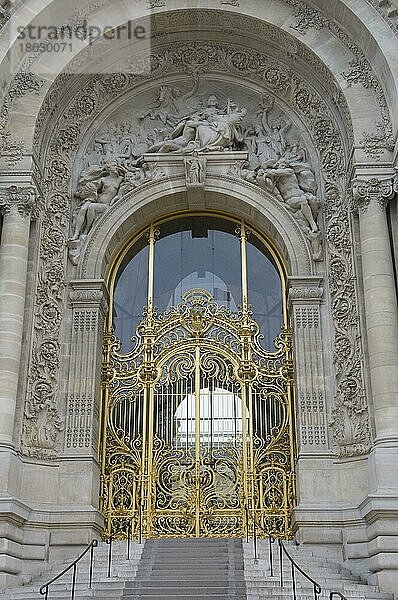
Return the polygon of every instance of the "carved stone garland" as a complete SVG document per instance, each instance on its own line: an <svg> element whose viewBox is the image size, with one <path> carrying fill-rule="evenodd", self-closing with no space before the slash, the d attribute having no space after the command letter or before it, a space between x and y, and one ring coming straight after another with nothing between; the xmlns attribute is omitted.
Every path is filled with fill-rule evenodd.
<svg viewBox="0 0 398 600"><path fill-rule="evenodd" d="M336 394L332 425L334 440L342 456L366 453L370 444L369 422L361 371L361 353L359 327L353 271L353 262L344 176L343 151L340 135L322 98L298 75L264 55L252 50L237 50L226 44L197 42L176 44L154 51L151 57L153 78L167 74L167 67L189 75L196 66L195 59L206 56L206 64L201 64L201 72L221 71L263 84L264 88L282 96L303 118L312 132L321 157L321 166L325 186L324 209L327 225L326 236L329 257L333 323L335 328L334 357L336 372ZM55 407L58 392L57 377L60 350L59 327L54 328L48 321L46 306L50 301L56 323L61 322L64 299L65 244L68 224L71 171L74 157L87 124L106 103L147 77L123 72L104 76L95 75L76 95L59 119L47 157L47 177L45 184L47 214L44 223L39 267L40 275L36 303L33 354L29 377L30 393L24 416L24 428L29 438L29 430L36 427L45 416L43 409L44 402ZM46 457L57 455L57 445L53 442L50 448L25 447L24 451L30 455ZM43 367L43 348L49 361L48 366ZM56 431L58 423L55 418L51 427Z"/></svg>

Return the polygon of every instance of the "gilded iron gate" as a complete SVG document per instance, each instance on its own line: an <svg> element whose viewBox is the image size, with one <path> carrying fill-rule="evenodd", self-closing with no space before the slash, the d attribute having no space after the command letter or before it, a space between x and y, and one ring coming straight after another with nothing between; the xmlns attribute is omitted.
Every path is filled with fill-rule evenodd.
<svg viewBox="0 0 398 600"><path fill-rule="evenodd" d="M295 500L294 469L294 443L291 389L292 381L291 338L289 331L283 330L277 339L275 352L268 352L260 345L258 324L252 318L244 292L242 309L235 313L218 305L207 291L195 289L185 294L180 304L159 315L154 312L152 305L152 290L149 289L147 310L137 330L134 349L127 355L119 354L120 344L112 334L105 335L103 369L103 382L101 507L105 517L104 538L122 539L130 533L132 537L179 537L244 536L253 532L254 520L259 536L291 537L290 519ZM154 231L151 227L150 252L153 261Z"/></svg>

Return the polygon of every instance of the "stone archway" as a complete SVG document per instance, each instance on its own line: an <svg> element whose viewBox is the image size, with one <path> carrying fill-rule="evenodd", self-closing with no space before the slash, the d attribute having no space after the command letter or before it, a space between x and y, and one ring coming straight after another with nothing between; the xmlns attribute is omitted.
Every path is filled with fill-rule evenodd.
<svg viewBox="0 0 398 600"><path fill-rule="evenodd" d="M233 90L244 84L261 101L261 92L270 92L282 114L288 114L296 129L300 129L317 176L325 219L324 256L339 269L339 278L329 273L333 302L326 296L322 305L325 282L322 275L322 262L313 260L308 236L298 222L273 194L254 182L245 180L241 164L246 156L227 153L215 166L210 164L201 191L190 188L182 159L163 163L166 175L158 180L153 176L157 158L149 169L151 177L121 198L95 222L82 248L75 267L67 263L67 276L70 280L73 328L67 329L64 337L71 345L71 353L77 357L82 350L85 340L97 359L87 375L80 370L85 367L77 361L77 374L65 363L49 383L54 391L59 386L66 391L61 407L52 401L49 413L49 429L56 425L60 409L69 415L63 452L69 457L80 453L94 459L96 451L96 421L95 400L98 396L99 337L96 332L103 313L106 294L101 282L112 257L130 229L143 225L155 215L170 209L178 211L183 207L220 207L220 202L231 204L231 210L255 223L259 215L265 232L278 244L290 267L292 291L290 296L297 325L295 338L301 356L307 355L307 369L316 373L309 383L303 363L298 366L304 447L310 455L330 455L331 438L327 434L327 414L333 410L332 396L335 383L326 390L324 365L330 381L332 368L329 356L320 367L323 341L320 325L330 339L332 326L326 312L331 305L337 324L335 345L343 343L350 349L350 357L340 369L334 422L337 442L342 453L362 455L368 449L369 431L367 408L363 409L364 396L356 392L362 384L359 369L358 313L352 276L353 264L345 189L345 151L351 134L331 105L299 69L290 80L291 72L280 58L263 54L251 48L242 53L243 61L237 61L229 43L211 43L210 60L201 78L206 82ZM151 75L136 80L125 75L117 76L108 75L91 77L69 100L53 132L56 143L49 145L45 142L48 171L48 219L44 225L43 238L54 251L50 258L45 250L40 259L44 271L66 272L65 255L59 241L71 236L70 219L75 203L69 204L79 179L82 158L98 125L111 117L113 112L135 98L136 90L147 95L144 104L156 101L155 85L161 81L170 87L187 87L187 69L190 78L189 60L178 56L193 53L200 58L209 48L207 43L173 44L153 52L154 69ZM77 435L79 450L74 447L74 422L89 411L93 416L91 435ZM28 429L24 439L35 439L34 432L41 417L40 410L33 410L25 423ZM56 431L46 455L53 456L60 452L63 435ZM57 288L44 279L44 286L61 311L63 303ZM43 348L44 335L40 325L35 327L35 347ZM350 299L345 305L351 317L339 310L338 298L344 295ZM43 449L25 443L24 452L41 454ZM260 75L255 69L246 73L246 64L261 64ZM351 394L348 416L342 390ZM167 56L172 67L165 73L161 56ZM335 83L326 77L324 84L334 94ZM32 362L31 380L38 377L37 364ZM51 331L54 354L60 341ZM360 421L360 426L351 428L351 419ZM346 435L346 431L359 436L360 440ZM317 416L314 423L311 415L315 411ZM233 192L225 195L225 187ZM360 400L361 410L355 410Z"/></svg>
<svg viewBox="0 0 398 600"><path fill-rule="evenodd" d="M149 71L142 78L126 68L130 45L120 45L117 60L105 51L105 40L81 52L75 61L51 60L43 74L39 55L26 57L25 68L14 75L1 116L2 154L5 188L1 193L1 206L5 212L15 211L4 223L21 231L24 262L20 273L22 290L27 267L29 234L25 214L40 217L37 238L32 228L32 261L25 326L26 353L21 357L17 346L16 371L6 401L12 415L18 398L15 428L10 417L3 433L8 450L22 437L22 446L5 467L21 474L23 491L16 482L11 488L35 508L20 517L35 529L44 517L38 489L30 483L38 469L46 482L56 473L59 480L76 480L84 491L82 513L72 492L63 496L58 485L51 493L51 527L69 531L58 519L60 505L66 521L78 514L83 531L98 530L100 519L93 500L98 479L96 460L96 411L98 359L84 375L76 357L89 338L89 352L97 358L100 341L98 327L107 306L103 278L110 261L128 234L161 212L165 201L169 210L195 207L218 208L227 200L232 211L257 225L278 245L289 266L297 354L308 357L307 365L297 364L299 390L301 457L300 467L301 507L297 512L297 526L310 536L315 526L329 519L330 528L322 528L326 540L332 544L345 526L354 537L361 528L361 547L366 547L365 517L372 520L376 504L359 505L368 493L366 482L379 480L366 474L372 420L369 416L370 377L376 398L393 396L393 391L383 392L387 377L368 376L363 347L365 328L360 325L355 263L358 219L351 216L351 157L355 164L355 176L366 180L354 193L361 211L360 228L367 244L373 223L377 222L385 257L390 252L383 242L383 222L377 210L392 196L392 127L396 97L396 67L393 63L387 24L378 17L374 27L370 2L355 16L345 2L339 2L343 15L351 15L345 31L324 6L321 12L295 0L275 1L270 16L265 5L249 2L237 12L233 5L198 11L179 0L171 6L149 8L142 1L137 14L155 26ZM71 235L71 223L81 159L88 149L90 134L112 111L138 92L154 92L159 82L174 87L188 84L195 69L210 80L270 94L301 128L314 170L319 176L325 262L313 262L308 239L290 213L255 183L244 179L238 159L229 174L224 170L207 174L203 194L187 193L187 173L176 172L165 181L152 181L127 194L93 225L75 267L66 261L65 243ZM101 23L124 24L131 16L113 2L112 11L106 1L91 5ZM317 490L320 507L311 509L310 480L325 469L331 478ZM349 498L339 492L341 474L356 482ZM22 337L21 297L13 317L15 328ZM91 410L93 421L76 434L76 414L82 421ZM76 65L88 57L94 72L76 73ZM104 71L100 73L90 52L94 48L102 56ZM70 366L69 346L75 359L73 380L66 374ZM43 202L32 212L36 190L42 190ZM383 473L383 459L375 458L371 469ZM319 371L319 361L325 342L330 350ZM340 506L353 506L350 517L341 517ZM376 425L384 435L382 403ZM372 338L372 317L367 316L370 338L377 348L378 338ZM366 297L367 306L379 314L372 303L373 287ZM375 273L375 262L366 264L365 275ZM356 40L366 33L370 36L361 46ZM48 15L55 6L48 1L44 10ZM369 536L378 537L378 532L369 527ZM236 31L244 42L236 46ZM341 458L330 458L336 448ZM380 456L388 455L388 449L380 449ZM333 510L325 510L333 497ZM12 510L21 515L17 502ZM35 145L34 158L28 151Z"/></svg>

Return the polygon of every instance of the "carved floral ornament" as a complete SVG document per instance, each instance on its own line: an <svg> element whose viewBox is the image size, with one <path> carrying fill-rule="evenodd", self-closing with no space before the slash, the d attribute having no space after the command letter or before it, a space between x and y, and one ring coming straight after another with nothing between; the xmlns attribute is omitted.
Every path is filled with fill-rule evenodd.
<svg viewBox="0 0 398 600"><path fill-rule="evenodd" d="M13 208L17 209L17 210L20 215L25 217L30 216L34 219L38 219L40 215L41 203L41 198L38 196L36 188L29 186L25 187L13 185L6 188L0 188L0 213L5 214L10 213Z"/></svg>
<svg viewBox="0 0 398 600"><path fill-rule="evenodd" d="M384 0L381 4L379 0L364 0L376 10L377 10L395 34L398 35L398 30L396 22L389 16L395 14L393 10L394 6L392 0ZM300 7L306 18L300 24L300 28L304 31L310 27L317 27L322 28L324 24L321 17L316 9L307 6L302 2L294 0L295 4ZM3 0L3 4L0 5L0 29L6 25L10 19L28 0ZM148 9L159 8L166 6L166 0L145 0L148 6ZM241 5L240 0L219 0L221 5L228 5L238 7ZM96 2L94 6L97 8L102 5L106 5L110 0L102 0L102 2ZM292 0L286 0L289 4ZM85 14L89 10L85 8Z"/></svg>
<svg viewBox="0 0 398 600"><path fill-rule="evenodd" d="M292 16L295 22L291 28L304 35L309 28L328 29L352 54L354 63L366 65L367 81L354 81L354 83L361 83L368 89L373 90L381 111L381 118L375 121L374 130L364 131L362 143L365 153L378 159L385 149L390 149L393 142L391 124L389 120L387 105L382 89L365 57L359 48L334 20L329 19L302 0L280 0L292 8ZM320 61L315 65L313 52L297 42L290 36L291 42L287 40L287 34L276 27L235 12L226 12L204 9L199 12L212 24L222 15L222 25L225 29L236 27L240 32L243 28L256 35L262 34L259 39L279 38L279 47L286 46L286 56L299 56L316 68L314 72L325 74L326 68ZM0 142L0 153L9 164L14 164L22 158L24 150L23 142L13 140L2 115L0 121L3 143ZM171 11L152 14L150 0L141 0L142 5L147 4L148 14L154 17L151 23L155 36L163 34L157 24L156 18L159 14L159 22L165 22L169 18L178 25L183 21L191 19L194 24L197 20L196 11L185 11L181 14ZM106 7L111 0L98 0L70 15L67 22L68 27L77 26L96 12ZM24 59L21 76L25 77L40 57L39 53L31 54ZM346 118L346 126L349 122L346 107L342 101L341 93L337 88L333 94L340 113ZM92 58L90 54L91 48L88 47L86 56L84 50L72 63L78 67ZM167 2L155 1L152 8L167 7ZM10 13L25 1L21 0L10 5ZM30 91L35 93L35 88L43 83L34 81ZM102 46L96 45L98 55L101 55ZM220 9L225 4L232 4L228 1L224 3L220 0ZM3 24L7 22L9 15L7 11ZM233 2L232 6L238 6L239 2ZM378 0L367 0L374 4ZM21 82L22 89L26 84ZM14 87L14 92L19 89Z"/></svg>
<svg viewBox="0 0 398 600"><path fill-rule="evenodd" d="M250 86L262 86L277 107L281 104L290 106L312 134L320 157L319 168L324 186L320 198L325 219L325 247L329 272L329 284L334 331L334 359L336 375L336 392L332 426L334 442L340 454L347 456L366 453L370 446L369 418L361 370L361 350L346 189L344 151L339 131L332 114L321 96L299 75L260 52L240 49L239 60L234 49L229 44L196 42L175 44L152 50L152 74L148 78L166 77L167 73L188 75L197 70L196 57L205 57L205 62L201 64L202 78L207 74L224 72ZM95 76L78 91L57 122L45 161L47 177L44 183L46 191L46 215L43 223L38 288L36 299L33 351L30 368L28 397L24 418L23 451L34 456L57 456L60 432L57 404L60 352L60 327L54 328L53 323L62 321L64 307L65 257L64 248L70 234L69 224L70 188L74 161L88 125L104 106L145 79L142 75L122 74ZM98 178L110 177L109 166L90 181L92 194L101 194L109 183L102 181L102 187L97 187ZM157 105L160 97L155 97L148 110L161 113L164 119L170 114ZM220 117L228 114L228 103L218 102ZM282 117L269 111L267 125ZM130 151L126 161L138 160L143 152L135 158ZM237 104L236 110L243 110L238 98L229 98ZM142 172L144 166L138 163L133 167ZM147 115L142 121L151 123L151 116ZM275 133L280 135L281 129L278 122ZM52 359L43 361L43 352ZM49 97L55 102L55 89ZM111 177L121 177L118 170ZM169 130L179 125L170 123ZM51 320L46 317L50 312L53 316ZM205 110L207 106L193 108ZM246 170L256 171L257 166ZM198 172L192 177L202 177Z"/></svg>
<svg viewBox="0 0 398 600"><path fill-rule="evenodd" d="M362 180L358 179L353 181L353 195L354 207L363 211L367 211L371 202L373 201L377 203L380 207L385 208L389 200L391 200L396 192L398 192L398 178L396 175L394 178L380 179L376 178L372 178L368 180Z"/></svg>
<svg viewBox="0 0 398 600"><path fill-rule="evenodd" d="M320 286L306 287L294 287L289 288L289 301L304 301L308 302L319 303L322 298L324 293L324 289Z"/></svg>

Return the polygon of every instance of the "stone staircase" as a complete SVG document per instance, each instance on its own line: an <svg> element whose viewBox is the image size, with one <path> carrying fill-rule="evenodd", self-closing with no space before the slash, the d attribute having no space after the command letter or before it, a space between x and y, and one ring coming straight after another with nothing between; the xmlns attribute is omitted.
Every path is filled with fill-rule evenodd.
<svg viewBox="0 0 398 600"><path fill-rule="evenodd" d="M329 600L330 592L339 592L349 600L394 600L393 595L381 592L378 587L366 584L358 577L346 571L333 553L321 548L298 547L292 542L284 542L285 547L292 558L302 569L306 573L320 585L322 590L319 600ZM282 561L283 587L280 586L280 563L277 543L272 544L273 562L273 578L271 574L268 541L258 540L257 560L254 559L253 543L243 544L244 556L244 568L248 600L264 600L268 599L283 600L293 600L293 593L291 563L284 554ZM296 570L295 577L297 600L314 600L314 586ZM339 600L336 595L333 600Z"/></svg>
<svg viewBox="0 0 398 600"><path fill-rule="evenodd" d="M105 543L99 543L98 547L94 549L93 576L92 590L88 588L89 578L90 558L88 553L79 563L77 573L75 599L84 600L96 598L118 600L122 600L124 591L132 587L144 546L132 541L130 548L130 560L127 559L127 542L117 542L112 544L112 560L111 575L108 579L108 567L109 545ZM31 582L23 586L0 593L0 600L38 600L46 598L38 593L41 586L64 570L72 561L68 560L67 562L57 564L33 578ZM48 600L71 600L71 593L72 571L70 571L49 587Z"/></svg>
<svg viewBox="0 0 398 600"><path fill-rule="evenodd" d="M129 593L125 592L124 598L131 600L138 598L144 598L148 600L172 599L185 600L192 598L196 600L246 600L246 590L243 569L243 553L241 540L229 539L205 539L188 539L150 540L146 542L142 558L137 573L134 589Z"/></svg>
<svg viewBox="0 0 398 600"><path fill-rule="evenodd" d="M254 560L253 544L231 539L167 539L163 540L148 540L144 544L132 543L128 561L126 542L113 543L111 576L108 578L108 559L109 545L101 542L94 552L94 576L92 589L88 589L89 573L89 554L79 564L75 600L86 600L96 598L112 600L189 600L265 600L293 600L290 562L285 558L282 564L284 585L280 587L280 570L277 543L273 544L274 572L271 578L269 559L269 545L267 541L258 541L258 559ZM339 591L349 600L393 600L393 596L382 592L375 587L367 585L351 574L342 572L341 565L333 554L303 547L297 547L292 543L285 543L286 548L298 565L321 585L322 593L318 600L329 600L330 591ZM39 576L27 585L0 593L0 600L38 600L44 597L39 594L40 586L64 569L67 564L58 564ZM72 573L70 572L51 586L47 600L71 600L71 587ZM296 579L297 600L314 600L313 586L298 573Z"/></svg>

